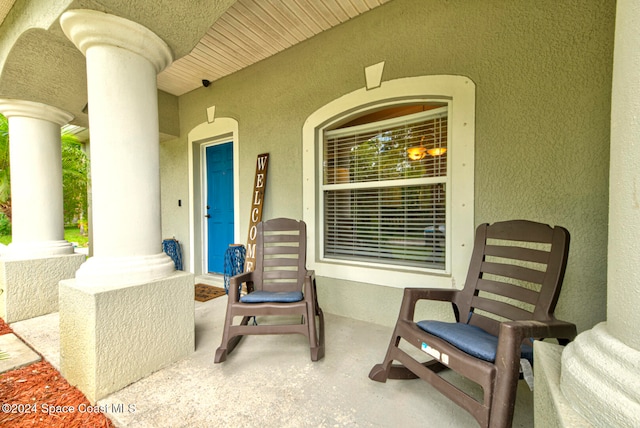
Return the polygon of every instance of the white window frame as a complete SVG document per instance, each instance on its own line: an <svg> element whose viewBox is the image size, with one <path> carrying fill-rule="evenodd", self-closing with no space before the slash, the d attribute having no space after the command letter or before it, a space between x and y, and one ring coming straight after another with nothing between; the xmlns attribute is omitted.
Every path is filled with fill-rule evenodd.
<svg viewBox="0 0 640 428"><path fill-rule="evenodd" d="M383 82L378 88L371 90L362 88L345 95L323 106L308 117L303 127L303 218L307 225L308 232L307 265L319 276L402 288L410 286L443 287L461 287L465 279L474 241L474 171L475 121L475 84L465 76L438 75L403 78ZM447 226L446 266L445 271L424 268L381 265L373 263L328 259L322 258L322 163L322 148L324 131L370 111L394 106L424 103L429 101L444 101L449 103L449 146L447 151L449 166L447 190L448 211Z"/></svg>

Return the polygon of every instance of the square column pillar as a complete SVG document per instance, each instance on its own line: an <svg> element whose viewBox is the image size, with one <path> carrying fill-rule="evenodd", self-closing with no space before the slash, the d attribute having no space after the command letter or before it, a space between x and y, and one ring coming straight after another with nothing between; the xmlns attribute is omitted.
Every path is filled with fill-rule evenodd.
<svg viewBox="0 0 640 428"><path fill-rule="evenodd" d="M86 395L89 401L93 403L174 362L191 354L195 350L194 280L192 274L177 271L167 277L138 285L99 287L87 287L79 285L74 279L60 282L60 327L61 371L64 377Z"/></svg>

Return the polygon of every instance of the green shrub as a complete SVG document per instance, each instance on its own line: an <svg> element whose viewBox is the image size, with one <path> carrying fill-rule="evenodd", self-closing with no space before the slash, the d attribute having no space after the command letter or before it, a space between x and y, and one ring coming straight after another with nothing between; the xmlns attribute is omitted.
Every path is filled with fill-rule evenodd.
<svg viewBox="0 0 640 428"><path fill-rule="evenodd" d="M4 213L0 213L0 235L5 235L3 236L9 235L10 237L11 233L11 223Z"/></svg>

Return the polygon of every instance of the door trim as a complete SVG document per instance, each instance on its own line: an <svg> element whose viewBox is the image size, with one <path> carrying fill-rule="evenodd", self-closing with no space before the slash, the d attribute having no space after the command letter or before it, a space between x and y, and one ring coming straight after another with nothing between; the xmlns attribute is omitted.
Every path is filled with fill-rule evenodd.
<svg viewBox="0 0 640 428"><path fill-rule="evenodd" d="M205 158L205 146L227 142L232 142L233 146L234 218L234 242L240 242L239 223L239 148L238 122L231 118L216 118L212 123L205 122L193 128L188 134L189 189L190 200L189 207L189 232L190 236L188 264L190 272L197 274L206 274L207 261L206 257L206 230L204 214L205 198L203 191L206 186L206 170L203 165Z"/></svg>

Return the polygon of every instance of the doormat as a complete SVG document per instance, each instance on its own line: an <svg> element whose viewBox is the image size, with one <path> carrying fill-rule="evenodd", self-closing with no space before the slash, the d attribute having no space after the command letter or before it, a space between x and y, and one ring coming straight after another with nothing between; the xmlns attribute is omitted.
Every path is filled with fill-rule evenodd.
<svg viewBox="0 0 640 428"><path fill-rule="evenodd" d="M225 295L226 291L222 288L217 287L204 284L195 284L195 300L201 302L205 302L212 299Z"/></svg>

